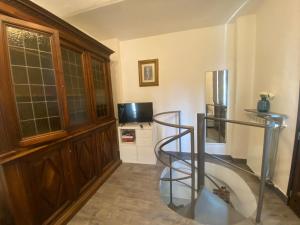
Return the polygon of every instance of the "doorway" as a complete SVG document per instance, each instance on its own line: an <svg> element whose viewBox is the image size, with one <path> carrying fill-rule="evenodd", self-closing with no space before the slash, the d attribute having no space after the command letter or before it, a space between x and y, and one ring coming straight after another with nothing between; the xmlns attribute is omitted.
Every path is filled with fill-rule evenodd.
<svg viewBox="0 0 300 225"><path fill-rule="evenodd" d="M294 150L292 162L288 191L288 204L295 213L300 217L300 92L299 94L298 113L297 122L296 133L295 137Z"/></svg>

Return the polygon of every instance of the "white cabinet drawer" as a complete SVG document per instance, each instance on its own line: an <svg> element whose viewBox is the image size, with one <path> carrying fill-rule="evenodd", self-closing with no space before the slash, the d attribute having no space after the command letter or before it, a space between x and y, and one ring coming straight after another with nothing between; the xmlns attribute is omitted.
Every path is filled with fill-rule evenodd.
<svg viewBox="0 0 300 225"><path fill-rule="evenodd" d="M120 157L123 162L136 163L137 161L137 149L135 145L133 144L128 144L126 145L120 145Z"/></svg>
<svg viewBox="0 0 300 225"><path fill-rule="evenodd" d="M136 135L136 144L139 145L144 145L148 146L146 145L152 146L153 144L153 137L152 130L137 130Z"/></svg>
<svg viewBox="0 0 300 225"><path fill-rule="evenodd" d="M137 138L152 138L153 134L152 135L152 130L148 129L142 129L140 130L136 130L136 134Z"/></svg>
<svg viewBox="0 0 300 225"><path fill-rule="evenodd" d="M153 141L151 137L151 139L147 138L140 138L136 140L136 144L139 146L142 145L151 146L152 148L153 144Z"/></svg>
<svg viewBox="0 0 300 225"><path fill-rule="evenodd" d="M137 148L138 156L138 160L140 163L151 164L156 164L156 157L154 152L154 148L147 146L138 146Z"/></svg>

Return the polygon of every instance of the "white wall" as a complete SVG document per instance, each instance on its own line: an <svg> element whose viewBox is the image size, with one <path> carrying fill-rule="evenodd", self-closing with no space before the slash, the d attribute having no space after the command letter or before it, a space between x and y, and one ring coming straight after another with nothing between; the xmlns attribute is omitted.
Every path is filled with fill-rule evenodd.
<svg viewBox="0 0 300 225"><path fill-rule="evenodd" d="M283 130L280 137L279 144L278 160L276 164L274 182L284 193L287 189L292 157L296 123L299 90L300 68L300 28L299 24L300 18L300 0L263 0L256 14L256 44L255 65L256 63L253 94L254 92L253 100L257 101L259 92L264 91L269 91L275 94L275 98L271 103L271 111L287 114L289 118L287 123L288 127Z"/></svg>
<svg viewBox="0 0 300 225"><path fill-rule="evenodd" d="M235 23L236 30L235 35L235 83L232 87L235 91L232 107L232 113L231 118L244 121L249 120L244 110L246 109L253 108L253 84L255 69L255 61L256 17L255 15L247 15L249 16L238 17ZM249 142L249 127L242 126L238 125L232 125L232 129L231 138L228 139L228 147L230 154L235 158L246 158L248 150Z"/></svg>
<svg viewBox="0 0 300 225"><path fill-rule="evenodd" d="M228 68L225 58L225 39L226 31L225 26L218 26L206 28L167 34L120 42L120 51L122 66L122 70L123 94L121 98L122 102L135 102L152 101L154 104L154 113L172 110L182 110L183 124L196 126L196 113L205 111L205 98L204 94L205 80L205 72L220 69ZM138 72L138 60L150 59L159 58L159 86L149 87L139 87Z"/></svg>
<svg viewBox="0 0 300 225"><path fill-rule="evenodd" d="M236 83L235 87L236 95L234 107L234 115L235 119L249 119L242 110L246 108L255 108L260 92L265 91L271 92L275 94L275 98L271 103L271 111L288 115L289 119L287 123L288 127L282 130L279 142L278 154L273 181L276 186L285 194L287 189L292 157L296 123L299 90L300 68L300 28L298 23L300 19L300 1L296 0L281 1L279 0L263 0L260 4L254 15L238 18L236 22L236 58L235 62L236 74ZM250 166L256 173L260 173L261 160L263 140L263 131L256 128L248 128L244 129L238 128L233 128L232 136L229 147L232 155L239 158L247 158ZM239 137L237 140L233 137Z"/></svg>
<svg viewBox="0 0 300 225"><path fill-rule="evenodd" d="M206 71L205 78L205 100L206 104L214 104L213 99L213 72L211 71L207 72Z"/></svg>

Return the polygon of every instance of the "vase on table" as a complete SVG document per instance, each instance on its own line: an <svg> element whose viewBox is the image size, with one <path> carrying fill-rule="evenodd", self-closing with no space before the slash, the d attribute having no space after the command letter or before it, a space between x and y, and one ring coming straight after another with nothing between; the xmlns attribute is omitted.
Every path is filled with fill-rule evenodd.
<svg viewBox="0 0 300 225"><path fill-rule="evenodd" d="M269 112L270 108L270 102L266 96L261 96L261 99L258 101L257 106L257 111L260 112Z"/></svg>

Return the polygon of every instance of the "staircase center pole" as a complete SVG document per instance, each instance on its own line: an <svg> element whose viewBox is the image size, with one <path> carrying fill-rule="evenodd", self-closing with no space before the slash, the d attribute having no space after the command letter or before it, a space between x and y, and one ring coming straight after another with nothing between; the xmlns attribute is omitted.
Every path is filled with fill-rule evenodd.
<svg viewBox="0 0 300 225"><path fill-rule="evenodd" d="M205 140L206 136L205 131L205 114L201 113L202 114L198 113L197 116L197 188L199 193L200 189L200 188L204 186L205 166Z"/></svg>
<svg viewBox="0 0 300 225"><path fill-rule="evenodd" d="M181 126L181 111L178 111L178 125ZM181 138L183 137L180 137L179 140L179 151L181 154L182 150L182 142ZM179 135L181 132L181 127L179 127Z"/></svg>
<svg viewBox="0 0 300 225"><path fill-rule="evenodd" d="M172 179L172 167L173 169L172 164L172 158L170 154L169 159L170 166L169 170L169 174L170 184L169 182L170 186L170 200L169 204L172 208L173 206L173 189L172 185L173 187L172 182L173 182Z"/></svg>

